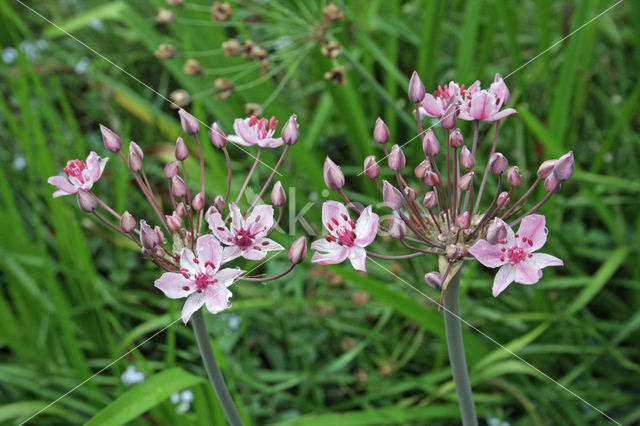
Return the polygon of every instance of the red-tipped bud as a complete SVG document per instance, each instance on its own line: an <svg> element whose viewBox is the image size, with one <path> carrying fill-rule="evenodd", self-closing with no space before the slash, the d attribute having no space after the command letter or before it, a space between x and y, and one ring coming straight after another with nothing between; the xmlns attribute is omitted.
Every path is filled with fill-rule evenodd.
<svg viewBox="0 0 640 426"><path fill-rule="evenodd" d="M178 137L176 143L174 151L175 158L180 161L184 160L188 157L189 153L188 149L182 137Z"/></svg>
<svg viewBox="0 0 640 426"><path fill-rule="evenodd" d="M281 136L286 145L294 145L298 141L299 137L299 125L297 122L297 118L296 114L293 114L286 123L282 131Z"/></svg>
<svg viewBox="0 0 640 426"><path fill-rule="evenodd" d="M504 191L503 192L502 191L498 197L497 201L497 205L500 210L501 209L506 208L510 203L510 198L508 192Z"/></svg>
<svg viewBox="0 0 640 426"><path fill-rule="evenodd" d="M440 179L437 173L434 172L430 170L425 172L425 174L424 181L426 185L431 186L435 186L439 184L440 183Z"/></svg>
<svg viewBox="0 0 640 426"><path fill-rule="evenodd" d="M400 239L404 238L406 235L406 225L404 221L399 218L394 216L391 220L389 227L389 233L393 238Z"/></svg>
<svg viewBox="0 0 640 426"><path fill-rule="evenodd" d="M403 197L401 192L387 181L385 179L383 182L383 201L387 207L393 210L397 210L401 208L403 203Z"/></svg>
<svg viewBox="0 0 640 426"><path fill-rule="evenodd" d="M197 119L192 115L185 110L180 108L178 112L183 130L190 135L194 135L198 133L200 129L200 125Z"/></svg>
<svg viewBox="0 0 640 426"><path fill-rule="evenodd" d="M510 169L507 176L507 181L509 185L513 187L517 187L521 185L522 183L522 179L519 171L519 167L518 166L514 166L510 168Z"/></svg>
<svg viewBox="0 0 640 426"><path fill-rule="evenodd" d="M437 203L436 194L432 191L426 193L423 202L424 207L428 209L431 209L435 207Z"/></svg>
<svg viewBox="0 0 640 426"><path fill-rule="evenodd" d="M271 200L273 205L278 207L283 206L286 202L286 194L284 189L280 181L277 181L274 185L272 189L271 196Z"/></svg>
<svg viewBox="0 0 640 426"><path fill-rule="evenodd" d="M451 133L449 137L449 144L451 147L458 148L462 147L464 143L464 139L462 134L459 129L457 129Z"/></svg>
<svg viewBox="0 0 640 426"><path fill-rule="evenodd" d="M472 169L475 165L475 158L469 149L465 146L464 146L461 151L461 164L463 168L468 169Z"/></svg>
<svg viewBox="0 0 640 426"><path fill-rule="evenodd" d="M123 232L128 233L129 233L135 230L136 226L136 221L131 214L127 211L125 211L121 217L120 222L120 227Z"/></svg>
<svg viewBox="0 0 640 426"><path fill-rule="evenodd" d="M179 174L179 166L178 162L174 160L168 163L167 164L164 169L164 174L167 179L171 179Z"/></svg>
<svg viewBox="0 0 640 426"><path fill-rule="evenodd" d="M444 129L454 129L456 126L457 117L459 113L459 109L457 104L451 103L445 111L441 118L441 124Z"/></svg>
<svg viewBox="0 0 640 426"><path fill-rule="evenodd" d="M140 221L141 242L144 249L153 250L158 244L160 240L157 233L143 220Z"/></svg>
<svg viewBox="0 0 640 426"><path fill-rule="evenodd" d="M554 169L553 168L553 173L560 182L566 181L571 178L574 172L574 156L572 151L571 151L559 158L557 163Z"/></svg>
<svg viewBox="0 0 640 426"><path fill-rule="evenodd" d="M200 192L194 196L192 202L192 206L195 211L199 211L203 209L205 204L205 200L204 196L202 192Z"/></svg>
<svg viewBox="0 0 640 426"><path fill-rule="evenodd" d="M165 215L165 217L169 230L173 233L177 232L178 230L182 228L182 218L174 212L172 215Z"/></svg>
<svg viewBox="0 0 640 426"><path fill-rule="evenodd" d="M434 156L438 153L440 149L440 145L432 129L427 129L423 136L422 144L424 153L427 157Z"/></svg>
<svg viewBox="0 0 640 426"><path fill-rule="evenodd" d="M487 231L486 240L491 244L496 244L505 241L507 236L507 230L503 221L496 218L492 224L489 227Z"/></svg>
<svg viewBox="0 0 640 426"><path fill-rule="evenodd" d="M182 178L178 176L174 176L172 179L172 192L174 196L179 197L184 197L187 193L187 186L183 179Z"/></svg>
<svg viewBox="0 0 640 426"><path fill-rule="evenodd" d="M491 157L489 161L489 172L495 175L501 175L508 167L508 161L504 155L500 153L494 153Z"/></svg>
<svg viewBox="0 0 640 426"><path fill-rule="evenodd" d="M373 136L375 141L382 144L386 143L390 138L390 133L388 127L380 117L378 117L374 129Z"/></svg>
<svg viewBox="0 0 640 426"><path fill-rule="evenodd" d="M426 274L425 273L424 279L426 284L430 287L434 289L439 290L442 286L442 278L440 273L436 272L430 272Z"/></svg>
<svg viewBox="0 0 640 426"><path fill-rule="evenodd" d="M131 141L129 147L129 154L134 153L138 156L141 161L144 159L144 155L143 151L138 144L133 141Z"/></svg>
<svg viewBox="0 0 640 426"><path fill-rule="evenodd" d="M306 257L307 253L307 241L306 237L302 236L295 240L293 244L291 245L288 253L288 257L291 263L295 265L302 263Z"/></svg>
<svg viewBox="0 0 640 426"><path fill-rule="evenodd" d="M426 172L426 171L430 169L430 166L428 160L424 160L415 168L414 172L417 178L419 179L423 179Z"/></svg>
<svg viewBox="0 0 640 426"><path fill-rule="evenodd" d="M376 156L367 156L364 161L364 174L370 179L375 180L379 176L381 171L380 167L376 161Z"/></svg>
<svg viewBox="0 0 640 426"><path fill-rule="evenodd" d="M127 162L128 166L133 172L137 172L141 170L142 168L142 158L135 152L137 151L130 151L129 154Z"/></svg>
<svg viewBox="0 0 640 426"><path fill-rule="evenodd" d="M471 223L470 216L470 212L466 211L456 217L456 224L459 228L464 229L466 229L470 227Z"/></svg>
<svg viewBox="0 0 640 426"><path fill-rule="evenodd" d="M183 202L181 202L177 204L175 211L175 213L182 217L186 216L187 212L185 205Z"/></svg>
<svg viewBox="0 0 640 426"><path fill-rule="evenodd" d="M214 199L214 201L213 206L222 214L226 207L226 203L224 198L220 195L217 195Z"/></svg>
<svg viewBox="0 0 640 426"><path fill-rule="evenodd" d="M416 192L413 188L409 187L405 187L403 191L404 196L407 201L411 202L415 201L417 197L417 193Z"/></svg>
<svg viewBox="0 0 640 426"><path fill-rule="evenodd" d="M392 148L388 158L388 163L390 168L394 171L401 171L405 167L406 163L406 159L404 154L400 147L396 143Z"/></svg>
<svg viewBox="0 0 640 426"><path fill-rule="evenodd" d="M97 200L95 196L89 192L80 189L77 193L77 201L80 208L82 210L85 212L92 212L96 209L97 205Z"/></svg>
<svg viewBox="0 0 640 426"><path fill-rule="evenodd" d="M469 190L473 182L474 171L471 171L461 177L458 181L458 186L462 191L466 191Z"/></svg>
<svg viewBox="0 0 640 426"><path fill-rule="evenodd" d="M214 122L211 127L210 138L212 143L215 147L220 149L227 145L227 137L218 124L218 123Z"/></svg>
<svg viewBox="0 0 640 426"><path fill-rule="evenodd" d="M547 160L542 163L539 167L537 172L537 176L541 179L546 179L553 171L558 161L559 160L553 159L549 160Z"/></svg>
<svg viewBox="0 0 640 426"><path fill-rule="evenodd" d="M555 174L552 173L545 179L544 184L545 189L549 192L554 193L558 192L561 188L561 182L556 178Z"/></svg>
<svg viewBox="0 0 640 426"><path fill-rule="evenodd" d="M164 234L159 226L155 226L154 228L154 232L157 234L159 241L160 242L164 243L165 240L164 235Z"/></svg>
<svg viewBox="0 0 640 426"><path fill-rule="evenodd" d="M345 180L344 175L338 166L328 157L326 157L324 165L324 177L325 183L329 189L334 190L340 189L344 186Z"/></svg>
<svg viewBox="0 0 640 426"><path fill-rule="evenodd" d="M121 150L122 144L121 138L114 132L105 126L100 123L100 129L102 136L105 148L110 151L115 153Z"/></svg>
<svg viewBox="0 0 640 426"><path fill-rule="evenodd" d="M413 103L419 103L422 101L426 94L424 86L416 71L414 71L410 79L408 93L409 100Z"/></svg>

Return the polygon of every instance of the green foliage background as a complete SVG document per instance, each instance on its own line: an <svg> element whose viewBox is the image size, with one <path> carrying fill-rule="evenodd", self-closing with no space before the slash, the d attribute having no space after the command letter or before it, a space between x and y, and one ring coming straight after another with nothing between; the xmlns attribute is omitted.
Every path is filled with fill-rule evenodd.
<svg viewBox="0 0 640 426"><path fill-rule="evenodd" d="M344 49L335 64L321 55L319 44L306 37L322 15L323 0L233 1L234 16L227 26L212 23L206 10L178 8L179 21L167 27L155 23L155 8L164 2L34 1L27 4L118 65L124 73L13 0L0 0L2 48L23 46L14 61L0 63L0 422L20 422L177 319L182 304L167 299L151 286L159 272L133 248L76 208L73 198L52 200L46 177L57 174L67 160L94 150L105 156L97 124L104 123L145 148L153 185L164 185L161 169L180 130L177 115L163 98L139 83L143 82L164 96L181 87L196 97L188 109L203 121L219 120L228 131L234 117L243 116L245 102L269 103L264 114L285 118L297 112L302 136L285 163L283 185L296 187L295 204L301 209L310 199L318 202L304 216L319 231L319 206L323 199L322 158L329 153L348 174L350 194L372 203L376 192L358 175L364 156L382 154L370 135L377 115L389 124L394 141L402 143L417 134L405 96L409 73L416 68L429 91L452 79L489 83L497 71L506 76L518 114L505 120L499 149L531 177L540 161L574 150L577 163L575 176L544 208L550 231L546 251L564 259L565 267L547 271L538 286L513 286L496 300L490 295L492 273L472 264L463 271L463 318L624 425L640 421L638 374L640 370L640 273L638 251L640 172L638 167L640 4L625 1L530 63L528 61L615 3L598 0L554 2L549 0L407 1L339 1L346 16L329 33ZM306 262L286 279L263 285L235 284L233 310L207 318L224 373L248 424L295 425L450 424L459 422L455 391L447 363L442 320L433 303L372 263L366 276L341 266L319 269ZM122 424L225 424L222 412L206 380L191 329L177 322L29 422L36 424ZM468 329L465 338L479 416L518 424L608 424L609 420L482 335ZM211 74L191 77L182 72L185 55L161 62L152 54L160 43L171 42L181 52L214 50L232 35L273 43L287 36L295 40L274 54L277 72L262 80L247 60L215 53L197 58ZM119 210L129 209L137 217L148 215L122 163L113 157L97 190ZM420 276L436 266L431 259L386 266L434 299L439 295L425 287ZM210 146L205 147L210 195L224 191L224 158ZM215 100L210 88L222 68L239 88L227 101ZM196 396L190 412L179 415L167 396L188 387ZM130 364L147 375L145 383L128 388L119 379ZM347 84L339 87L324 79L324 73L337 64L347 67ZM238 175L253 161L240 150L231 150ZM275 273L288 266L284 256L266 264L264 273ZM405 148L411 165L422 153L417 140ZM481 153L493 134L483 126ZM45 40L34 57L28 55L35 40ZM400 252L401 248L381 243L377 251ZM208 2L197 0L186 3L208 7ZM273 166L275 153L264 160Z"/></svg>

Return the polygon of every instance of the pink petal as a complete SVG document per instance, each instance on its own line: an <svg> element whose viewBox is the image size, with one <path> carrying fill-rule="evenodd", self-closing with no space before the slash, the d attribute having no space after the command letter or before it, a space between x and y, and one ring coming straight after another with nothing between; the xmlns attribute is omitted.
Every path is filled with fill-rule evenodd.
<svg viewBox="0 0 640 426"><path fill-rule="evenodd" d="M354 246L349 249L349 259L354 269L362 271L366 271L366 250L363 248Z"/></svg>
<svg viewBox="0 0 640 426"><path fill-rule="evenodd" d="M181 253L180 262L180 266L188 271L190 274L194 275L200 272L199 266L194 262L195 256L191 250L187 248L183 248Z"/></svg>
<svg viewBox="0 0 640 426"><path fill-rule="evenodd" d="M349 254L349 249L335 242L330 242L325 239L313 241L311 248L313 250L318 250L319 252L314 253L311 262L325 265L328 264L337 264L343 262ZM324 252L326 253L319 253Z"/></svg>
<svg viewBox="0 0 640 426"><path fill-rule="evenodd" d="M89 153L89 154L86 160L87 170L89 175L89 179L92 183L98 180L101 174L100 166L99 161L99 156L93 151Z"/></svg>
<svg viewBox="0 0 640 426"><path fill-rule="evenodd" d="M538 282L542 275L540 268L533 264L527 262L519 263L516 267L515 281L521 284L529 285L534 284Z"/></svg>
<svg viewBox="0 0 640 426"><path fill-rule="evenodd" d="M500 249L501 245L493 245L485 240L478 240L468 251L482 264L487 267L494 268L502 265L506 263L501 257L504 259L504 253Z"/></svg>
<svg viewBox="0 0 640 426"><path fill-rule="evenodd" d="M246 146L248 146L240 136L236 135L228 135L227 138L228 141L231 142L241 145Z"/></svg>
<svg viewBox="0 0 640 426"><path fill-rule="evenodd" d="M481 84L479 80L476 80L475 82L466 89L466 93L470 95L472 95L480 90Z"/></svg>
<svg viewBox="0 0 640 426"><path fill-rule="evenodd" d="M341 203L334 201L327 201L323 203L322 212L322 218L324 226L327 228L332 235L337 237L335 230L339 227L346 226L350 226L349 223L350 218L346 207ZM337 224L331 219L336 219L339 223ZM331 224L331 229L326 225Z"/></svg>
<svg viewBox="0 0 640 426"><path fill-rule="evenodd" d="M67 195L76 193L79 189L73 185L65 178L61 176L53 176L48 178L47 182L57 187L59 190L54 193L54 198L63 195Z"/></svg>
<svg viewBox="0 0 640 426"><path fill-rule="evenodd" d="M245 223L246 223L247 227L254 226L254 230L259 231L260 232L259 236L263 235L272 227L273 223L274 210L271 205L265 205L263 204L255 206Z"/></svg>
<svg viewBox="0 0 640 426"><path fill-rule="evenodd" d="M493 286L492 290L494 298L496 297L509 286L510 283L514 281L516 273L516 268L508 264L504 264L498 271L495 277Z"/></svg>
<svg viewBox="0 0 640 426"><path fill-rule="evenodd" d="M548 231L545 225L545 216L537 214L533 214L524 217L518 230L519 238L526 237L532 240L532 245L525 244L529 251L535 251L542 247L546 242Z"/></svg>
<svg viewBox="0 0 640 426"><path fill-rule="evenodd" d="M248 123L249 119L236 119L234 122L234 129L236 133L242 140L242 142L238 142L240 145L249 146L255 145L259 143L257 136L251 129Z"/></svg>
<svg viewBox="0 0 640 426"><path fill-rule="evenodd" d="M477 120L485 120L490 117L494 110L496 100L495 97L485 90L482 90L472 95L471 100L471 108L470 112L472 117Z"/></svg>
<svg viewBox="0 0 640 426"><path fill-rule="evenodd" d="M213 266L213 273L218 270L222 261L222 247L212 234L207 234L198 238L196 245L196 251L200 267L204 268L209 261Z"/></svg>
<svg viewBox="0 0 640 426"><path fill-rule="evenodd" d="M251 260L262 260L267 254L267 252L256 249L255 250L253 247L241 248L240 251L240 256L241 256L246 259Z"/></svg>
<svg viewBox="0 0 640 426"><path fill-rule="evenodd" d="M207 288L204 293L205 295L205 301L207 310L212 314L216 314L225 310L231 307L229 300L232 296L232 293L226 287L222 286L215 285Z"/></svg>
<svg viewBox="0 0 640 426"><path fill-rule="evenodd" d="M217 212L210 215L208 219L209 228L220 241L225 244L230 244L233 239L233 234L229 231L224 222L220 213Z"/></svg>
<svg viewBox="0 0 640 426"><path fill-rule="evenodd" d="M241 248L235 245L233 245L224 248L222 254L222 264L224 264L240 256L241 254Z"/></svg>
<svg viewBox="0 0 640 426"><path fill-rule="evenodd" d="M530 258L527 259L526 262L534 265L540 269L549 266L563 266L563 261L556 257L548 254L542 253L533 253Z"/></svg>
<svg viewBox="0 0 640 426"><path fill-rule="evenodd" d="M223 287L228 287L233 284L237 278L247 271L245 271L238 268L226 268L219 271L215 274L215 279L217 279L219 284L225 286Z"/></svg>
<svg viewBox="0 0 640 426"><path fill-rule="evenodd" d="M427 115L431 117L441 117L444 113L444 109L442 103L432 95L427 93L421 102L422 107Z"/></svg>
<svg viewBox="0 0 640 426"><path fill-rule="evenodd" d="M244 224L243 216L237 204L235 203L230 203L229 208L232 221L231 222L231 226L236 229L240 229Z"/></svg>
<svg viewBox="0 0 640 426"><path fill-rule="evenodd" d="M183 307L182 314L182 319L184 324L186 324L190 318L192 314L202 307L205 302L205 292L193 292L187 299Z"/></svg>
<svg viewBox="0 0 640 426"><path fill-rule="evenodd" d="M284 250L284 247L279 244L273 240L272 240L268 238L258 238L254 243L254 247L256 246L260 248L260 250L264 251L283 250Z"/></svg>
<svg viewBox="0 0 640 426"><path fill-rule="evenodd" d="M187 297L195 290L195 283L192 281L184 277L181 273L173 272L168 272L163 274L160 278L155 281L154 286L162 291L168 297L173 299Z"/></svg>
<svg viewBox="0 0 640 426"><path fill-rule="evenodd" d="M493 122L499 120L503 118L511 115L517 113L516 109L511 108L507 108L495 114L493 114L484 121L491 122Z"/></svg>
<svg viewBox="0 0 640 426"><path fill-rule="evenodd" d="M281 138L267 138L263 139L258 139L258 144L260 147L267 148L275 148L283 145L284 143L283 139Z"/></svg>
<svg viewBox="0 0 640 426"><path fill-rule="evenodd" d="M360 247L365 247L371 244L376 237L379 225L379 216L372 212L372 207L368 205L362 212L356 223L355 235L356 234L355 244Z"/></svg>

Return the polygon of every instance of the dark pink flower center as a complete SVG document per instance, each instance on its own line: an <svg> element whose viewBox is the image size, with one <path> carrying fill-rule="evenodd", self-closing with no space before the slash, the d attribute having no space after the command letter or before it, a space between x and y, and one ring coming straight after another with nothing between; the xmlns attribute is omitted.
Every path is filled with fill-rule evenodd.
<svg viewBox="0 0 640 426"><path fill-rule="evenodd" d="M242 226L240 229L232 228L232 232L234 233L234 238L233 243L238 246L243 247L247 247L251 246L254 242L256 238L255 238L257 233L252 231L253 226L251 226L245 230Z"/></svg>
<svg viewBox="0 0 640 426"><path fill-rule="evenodd" d="M69 177L74 177L84 183L84 179L83 172L86 168L87 165L84 161L76 159L77 160L72 160L67 163L67 165L64 169L65 174Z"/></svg>
<svg viewBox="0 0 640 426"><path fill-rule="evenodd" d="M331 218L331 221L326 224L327 228L332 231L335 229L335 233L338 237L337 239L331 235L327 236L326 239L331 242L336 242L341 245L349 247L353 247L355 243L356 235L354 231L356 226L353 220L348 221L348 225L339 225L339 221L335 218Z"/></svg>
<svg viewBox="0 0 640 426"><path fill-rule="evenodd" d="M510 264L515 265L520 263L526 260L528 253L522 248L518 246L507 249L506 253Z"/></svg>
<svg viewBox="0 0 640 426"><path fill-rule="evenodd" d="M197 290L200 291L205 290L208 286L213 285L218 281L217 279L213 278L213 276L209 274L200 272L195 275L194 280L196 284Z"/></svg>
<svg viewBox="0 0 640 426"><path fill-rule="evenodd" d="M278 126L278 119L277 121L273 115L269 121L264 118L259 119L255 116L251 116L249 122L250 127L254 128L257 136L260 139L265 139L271 136L276 130Z"/></svg>

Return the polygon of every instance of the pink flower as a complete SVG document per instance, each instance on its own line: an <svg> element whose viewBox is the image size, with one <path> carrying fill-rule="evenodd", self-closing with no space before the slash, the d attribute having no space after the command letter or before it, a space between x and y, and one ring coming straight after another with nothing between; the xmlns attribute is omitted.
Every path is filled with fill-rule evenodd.
<svg viewBox="0 0 640 426"><path fill-rule="evenodd" d="M461 103L465 94L465 86L452 81L448 85L444 85L444 88L438 85L438 90L433 95L428 93L426 94L421 103L420 113L421 113L430 117L440 117L444 114L449 102L456 102Z"/></svg>
<svg viewBox="0 0 640 426"><path fill-rule="evenodd" d="M78 159L69 161L64 169L64 173L66 174L66 178L62 176L53 176L48 179L48 183L52 184L59 189L53 193L53 199L60 196L74 194L81 190L87 191L91 189L93 185L101 176L109 158L100 158L93 150L87 157L86 162Z"/></svg>
<svg viewBox="0 0 640 426"><path fill-rule="evenodd" d="M471 95L470 99L469 108L461 108L459 118L466 120L478 120L490 122L496 121L503 118L516 113L516 109L510 108L500 110L503 104L505 97L504 89L506 89L506 84L503 89L496 89L492 83L492 88L500 94L500 98L490 90L480 90ZM505 98L508 99L508 88Z"/></svg>
<svg viewBox="0 0 640 426"><path fill-rule="evenodd" d="M323 224L328 230L330 235L323 239L312 242L311 249L318 250L312 257L312 262L325 265L341 263L348 257L354 269L365 271L366 252L364 248L372 243L376 236L378 229L379 216L372 212L372 206L367 206L356 222L350 219L347 209L343 204L335 201L328 201L323 204L322 216Z"/></svg>
<svg viewBox="0 0 640 426"><path fill-rule="evenodd" d="M278 121L273 117L268 121L264 118L259 119L252 115L250 118L242 119L236 119L234 123L234 129L237 135L229 135L227 138L228 140L244 146L250 146L257 145L264 148L273 148L281 146L284 142L282 138L272 138L278 126Z"/></svg>
<svg viewBox="0 0 640 426"><path fill-rule="evenodd" d="M548 231L545 226L545 216L536 214L532 214L523 218L518 232L514 234L513 230L500 219L496 218L494 222L503 224L506 230L506 239L499 239L496 244L491 244L486 240L480 240L469 249L470 253L481 263L485 266L492 268L500 267L496 275L493 286L493 294L495 298L514 281L518 283L528 285L537 283L543 275L541 269L550 266L563 266L563 260L547 254L534 252L542 247L546 241Z"/></svg>
<svg viewBox="0 0 640 426"><path fill-rule="evenodd" d="M182 312L182 320L186 324L193 313L204 305L213 315L231 307L229 300L233 295L227 288L245 271L235 268L219 269L222 262L222 245L210 234L199 237L196 244L197 258L189 248L183 248L180 257L180 272L166 272L155 283L155 287L164 292L166 296L173 299L187 297Z"/></svg>
<svg viewBox="0 0 640 426"><path fill-rule="evenodd" d="M281 245L266 237L273 225L273 207L269 205L257 205L245 221L237 204L231 203L229 207L231 214L231 225L229 230L220 214L216 212L210 215L207 220L214 235L224 244L229 246L224 249L222 261L225 263L240 256L250 260L262 260L269 251L284 249Z"/></svg>

